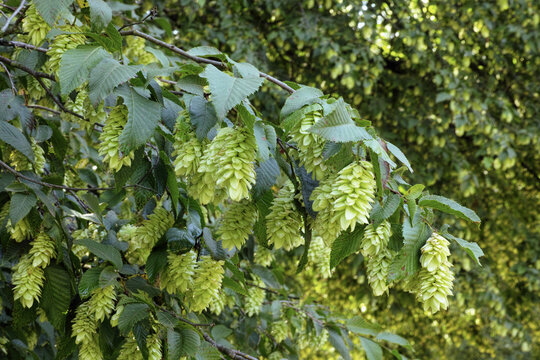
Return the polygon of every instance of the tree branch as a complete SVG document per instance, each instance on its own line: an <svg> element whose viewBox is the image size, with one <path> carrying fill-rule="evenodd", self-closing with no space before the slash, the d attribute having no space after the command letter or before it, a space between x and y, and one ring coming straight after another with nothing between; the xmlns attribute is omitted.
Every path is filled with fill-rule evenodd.
<svg viewBox="0 0 540 360"><path fill-rule="evenodd" d="M11 88L14 95L16 95L17 91L12 78L11 74L5 64L3 62L1 63L0 63L5 70L11 85Z"/></svg>
<svg viewBox="0 0 540 360"><path fill-rule="evenodd" d="M15 61L0 55L0 61L7 64L20 69L32 75L37 78L37 77L51 79L49 80L56 81L56 79L54 75L49 74L37 71L35 71Z"/></svg>
<svg viewBox="0 0 540 360"><path fill-rule="evenodd" d="M244 353L237 350L234 350L219 344L213 339L205 332L201 331L202 334L204 339L213 346L219 351L223 354L228 356L232 359L237 360L235 359L242 360L258 360L258 358L252 356Z"/></svg>
<svg viewBox="0 0 540 360"><path fill-rule="evenodd" d="M69 191L100 191L115 190L115 187L92 187L82 188L68 187L63 185L59 185L45 182L29 177L17 171L4 162L0 160L0 166L7 170L7 171L11 173L18 179L22 179L42 186L57 189ZM137 184L124 185L123 188L128 188L133 187L143 189L149 191L154 192L154 190L145 186Z"/></svg>
<svg viewBox="0 0 540 360"><path fill-rule="evenodd" d="M7 20L3 27L2 27L1 31L4 32L6 31L10 23L17 14L21 11L24 6L26 2L26 0L22 0L19 6L12 14Z"/></svg>
<svg viewBox="0 0 540 360"><path fill-rule="evenodd" d="M0 45L16 47L23 48L29 50L35 50L44 53L45 53L50 49L42 48L33 45L22 42L16 41L12 41L0 38Z"/></svg>
<svg viewBox="0 0 540 360"><path fill-rule="evenodd" d="M127 35L137 36L145 39L155 44L168 49L175 53L194 61L198 63L204 63L213 65L221 68L225 68L226 66L223 62L215 60L200 57L189 54L188 52L171 44L169 44L151 36L137 30L128 30L126 31L122 31L119 33L123 36L129 36ZM283 82L263 72L259 72L259 76L262 77L275 84L292 94L295 90Z"/></svg>

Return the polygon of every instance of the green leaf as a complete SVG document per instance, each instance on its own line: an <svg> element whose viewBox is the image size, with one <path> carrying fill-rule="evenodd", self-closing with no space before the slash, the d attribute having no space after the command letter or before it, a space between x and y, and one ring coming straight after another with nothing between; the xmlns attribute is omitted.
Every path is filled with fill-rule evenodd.
<svg viewBox="0 0 540 360"><path fill-rule="evenodd" d="M209 85L212 97L212 102L216 110L217 115L219 119L224 119L230 109L243 101L247 97L257 91L264 81L264 78L260 77L238 78L232 77L221 71L212 65L208 65L200 76L208 80Z"/></svg>
<svg viewBox="0 0 540 360"><path fill-rule="evenodd" d="M424 185L420 184L415 184L415 185L408 189L405 195L407 198L408 199L417 199L422 193L425 187Z"/></svg>
<svg viewBox="0 0 540 360"><path fill-rule="evenodd" d="M208 343L207 342L203 342L199 348L199 349L195 357L196 360L218 360L222 359L221 353L214 347Z"/></svg>
<svg viewBox="0 0 540 360"><path fill-rule="evenodd" d="M20 152L28 158L32 162L34 162L34 154L32 148L30 144L26 138L19 129L9 123L5 121L0 121L0 139L14 148Z"/></svg>
<svg viewBox="0 0 540 360"><path fill-rule="evenodd" d="M110 7L102 0L89 0L90 12L90 17L92 25L99 29L107 26L110 22L112 18L112 11Z"/></svg>
<svg viewBox="0 0 540 360"><path fill-rule="evenodd" d="M167 251L163 249L154 249L148 257L145 266L145 270L148 276L149 282L154 282L160 272L166 267L167 263Z"/></svg>
<svg viewBox="0 0 540 360"><path fill-rule="evenodd" d="M109 261L118 269L122 269L122 259L120 254L118 250L111 245L102 244L92 240L88 239L82 239L74 242L76 244L82 245L88 248L88 250L97 256L105 260Z"/></svg>
<svg viewBox="0 0 540 360"><path fill-rule="evenodd" d="M419 201L418 205L422 207L428 207L436 209L456 216L459 218L477 223L480 223L481 221L477 214L472 210L463 206L452 200L441 196L435 195L427 195L422 197Z"/></svg>
<svg viewBox="0 0 540 360"><path fill-rule="evenodd" d="M99 267L94 267L84 272L79 283L78 288L79 293L81 297L85 297L89 295L95 289L99 286L99 281L100 275L103 269Z"/></svg>
<svg viewBox="0 0 540 360"><path fill-rule="evenodd" d="M106 287L112 285L117 285L118 280L119 276L118 272L111 266L106 266L101 272L99 276L99 287Z"/></svg>
<svg viewBox="0 0 540 360"><path fill-rule="evenodd" d="M147 304L141 303L132 303L126 305L123 310L118 320L118 328L121 333L125 334L129 333L137 322L141 321L149 316L149 308Z"/></svg>
<svg viewBox="0 0 540 360"><path fill-rule="evenodd" d="M62 268L57 266L50 266L45 269L45 282L43 288L42 296L40 304L45 311L48 319L56 329L61 330L63 326L65 319L71 300L72 295L71 290L71 279L69 273Z"/></svg>
<svg viewBox="0 0 540 360"><path fill-rule="evenodd" d="M48 0L34 0L33 2L37 10L42 17L49 25L53 26L60 15L66 15L70 14L69 7L73 2L73 0L58 0L54 1Z"/></svg>
<svg viewBox="0 0 540 360"><path fill-rule="evenodd" d="M408 168L411 173L413 173L414 172L407 158L399 148L391 143L387 141L385 141L387 147L390 152L402 163Z"/></svg>
<svg viewBox="0 0 540 360"><path fill-rule="evenodd" d="M168 328L167 332L167 336L168 356L168 360L177 360L181 358L182 354L182 336L177 332L173 329Z"/></svg>
<svg viewBox="0 0 540 360"><path fill-rule="evenodd" d="M257 121L254 125L253 130L257 145L258 149L258 161L265 161L269 159L270 153L268 140L266 137L265 127L262 121Z"/></svg>
<svg viewBox="0 0 540 360"><path fill-rule="evenodd" d="M387 162L393 169L396 165L396 163L390 159L389 155L387 153L380 144L379 139L371 138L373 139L364 140L363 142L365 146L366 146L379 156L379 158Z"/></svg>
<svg viewBox="0 0 540 360"><path fill-rule="evenodd" d="M333 111L317 122L308 130L332 142L353 142L373 139L365 129L360 127L355 124L350 115L342 98L340 98L337 102Z"/></svg>
<svg viewBox="0 0 540 360"><path fill-rule="evenodd" d="M268 189L275 184L277 179L280 174L279 166L274 158L268 158L267 160L259 163L255 170L256 172L256 183L254 187L255 191L258 193Z"/></svg>
<svg viewBox="0 0 540 360"><path fill-rule="evenodd" d="M177 80L176 87L183 91L202 97L204 97L204 86L206 85L206 81L200 77L196 75L189 75Z"/></svg>
<svg viewBox="0 0 540 360"><path fill-rule="evenodd" d="M244 287L234 280L228 277L224 277L226 278L223 278L223 286L233 290L234 291L239 294L247 296L248 294Z"/></svg>
<svg viewBox="0 0 540 360"><path fill-rule="evenodd" d="M317 101L323 95L322 91L316 88L310 87L302 87L289 96L285 102L284 106L281 110L280 118L284 119L289 115L306 105L309 105Z"/></svg>
<svg viewBox="0 0 540 360"><path fill-rule="evenodd" d="M402 337L398 335L387 332L382 332L377 335L376 340L382 340L386 341L403 346L410 346L409 341Z"/></svg>
<svg viewBox="0 0 540 360"><path fill-rule="evenodd" d="M348 232L342 234L332 243L332 247L330 257L330 266L333 270L341 261L350 255L355 253L359 250L360 244L362 240L364 232L364 227L358 225L353 232L348 231Z"/></svg>
<svg viewBox="0 0 540 360"><path fill-rule="evenodd" d="M158 322L167 328L170 329L174 328L177 325L178 321L174 316L167 312L163 311L158 311L156 315L157 315Z"/></svg>
<svg viewBox="0 0 540 360"><path fill-rule="evenodd" d="M370 215L371 218L374 222L375 226L377 226L394 214L397 209L398 209L401 202L401 199L399 195L394 193L390 193L384 198L382 208L378 202L377 202L372 211Z"/></svg>
<svg viewBox="0 0 540 360"><path fill-rule="evenodd" d="M62 95L68 94L88 80L90 70L105 58L110 56L105 49L99 46L87 45L82 45L76 48L66 51L62 56L59 71L59 80Z"/></svg>
<svg viewBox="0 0 540 360"><path fill-rule="evenodd" d="M328 329L329 336L329 340L332 345L338 352L344 360L349 360L351 359L349 351L349 348L347 347L345 342L341 334L341 331L332 329Z"/></svg>
<svg viewBox="0 0 540 360"><path fill-rule="evenodd" d="M195 331L191 329L187 328L184 328L177 331L180 335L181 342L182 356L195 356L199 348L201 343L199 334Z"/></svg>
<svg viewBox="0 0 540 360"><path fill-rule="evenodd" d="M485 255L480 247L476 242L470 242L452 235L445 231L442 235L446 238L454 241L458 243L467 253L477 264L481 266L479 258Z"/></svg>
<svg viewBox="0 0 540 360"><path fill-rule="evenodd" d="M10 205L9 213L12 225L13 226L27 215L30 211L35 205L37 201L37 199L34 194L15 193L11 198Z"/></svg>
<svg viewBox="0 0 540 360"><path fill-rule="evenodd" d="M359 316L354 317L346 321L346 325L349 330L354 333L362 335L369 335L376 336L380 332L382 328L377 324L372 323L367 321L363 318Z"/></svg>
<svg viewBox="0 0 540 360"><path fill-rule="evenodd" d="M201 141L207 137L209 130L215 126L218 120L214 106L203 97L201 96L195 96L191 101L189 108L190 118L192 123L196 130L195 130L197 137Z"/></svg>
<svg viewBox="0 0 540 360"><path fill-rule="evenodd" d="M168 243L169 249L173 251L178 251L183 253L189 251L194 247L195 243L195 239L192 234L185 229L179 229L173 227L168 230L165 237Z"/></svg>
<svg viewBox="0 0 540 360"><path fill-rule="evenodd" d="M5 89L0 92L0 121L10 121L18 117L21 121L21 126L29 126L32 118L32 114L26 106L24 98L20 96L16 95L9 89Z"/></svg>
<svg viewBox="0 0 540 360"><path fill-rule="evenodd" d="M383 359L383 355L382 348L376 343L366 338L362 337L360 337L362 345L366 354L367 359L370 360L381 360Z"/></svg>
<svg viewBox="0 0 540 360"><path fill-rule="evenodd" d="M104 58L90 71L89 84L89 97L91 101L95 106L103 99L112 92L114 88L123 83L136 76L137 73L142 67L138 65L124 65L111 58Z"/></svg>
<svg viewBox="0 0 540 360"><path fill-rule="evenodd" d="M119 138L121 151L127 152L134 150L145 143L153 135L154 131L158 124L161 114L160 104L143 97L132 88L125 86L118 89L117 92L124 100L124 104L128 107L128 120Z"/></svg>

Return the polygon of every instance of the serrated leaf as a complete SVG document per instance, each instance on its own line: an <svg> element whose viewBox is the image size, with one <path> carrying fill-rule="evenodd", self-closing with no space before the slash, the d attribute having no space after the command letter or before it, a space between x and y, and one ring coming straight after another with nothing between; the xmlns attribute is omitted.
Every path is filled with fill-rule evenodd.
<svg viewBox="0 0 540 360"><path fill-rule="evenodd" d="M382 328L378 325L367 321L360 316L356 316L347 320L346 323L347 328L352 332L363 335L371 335L376 336L380 332Z"/></svg>
<svg viewBox="0 0 540 360"><path fill-rule="evenodd" d="M254 137L255 137L258 149L258 161L265 161L269 159L270 154L269 145L268 141L266 137L265 127L262 121L256 121L253 128Z"/></svg>
<svg viewBox="0 0 540 360"><path fill-rule="evenodd" d="M364 140L363 142L365 146L366 146L379 156L379 158L383 160L388 163L390 167L394 168L396 165L396 163L390 159L389 155L387 153L383 148L380 143L378 139L372 138L373 139Z"/></svg>
<svg viewBox="0 0 540 360"><path fill-rule="evenodd" d="M32 148L30 144L26 138L19 129L9 123L5 121L0 121L0 140L8 144L20 152L28 158L32 162L34 162L34 154Z"/></svg>
<svg viewBox="0 0 540 360"><path fill-rule="evenodd" d="M87 45L82 45L76 48L66 51L62 56L59 71L59 80L62 95L68 94L88 80L90 70L105 58L110 56L106 50L99 46Z"/></svg>
<svg viewBox="0 0 540 360"><path fill-rule="evenodd" d="M89 97L92 103L95 106L103 99L112 92L114 88L123 83L136 76L137 73L142 67L138 65L124 65L111 58L104 58L90 71L89 84Z"/></svg>
<svg viewBox="0 0 540 360"><path fill-rule="evenodd" d="M333 111L322 119L318 120L309 130L311 132L333 142L352 142L368 140L372 139L372 136L363 128L357 126L351 117L342 98L340 98L337 102Z"/></svg>
<svg viewBox="0 0 540 360"><path fill-rule="evenodd" d="M206 81L202 78L196 75L187 75L176 82L176 87L183 91L202 97L204 96L204 86L206 85Z"/></svg>
<svg viewBox="0 0 540 360"><path fill-rule="evenodd" d="M189 106L189 110L191 122L195 129L196 134L198 139L201 141L207 137L209 130L215 126L218 120L214 106L203 97L201 96L195 96L191 101Z"/></svg>
<svg viewBox="0 0 540 360"><path fill-rule="evenodd" d="M366 354L367 359L370 360L381 360L383 359L383 355L382 348L376 343L366 338L362 337L360 337L362 346L363 347Z"/></svg>
<svg viewBox="0 0 540 360"><path fill-rule="evenodd" d="M9 89L5 89L0 92L0 121L10 121L17 117L21 120L21 126L28 126L30 121L32 117L32 113L26 106L24 98L20 96L16 95Z"/></svg>
<svg viewBox="0 0 540 360"><path fill-rule="evenodd" d="M247 97L257 91L264 81L263 77L238 78L232 77L221 71L212 65L208 65L200 75L208 80L213 102L217 115L219 119L224 119L229 110L243 101Z"/></svg>
<svg viewBox="0 0 540 360"><path fill-rule="evenodd" d="M390 266L388 278L391 281L397 280L412 275L418 270L419 266L420 249L425 243L430 234L428 227L423 222L419 220L419 215L417 214L412 226L408 218L406 218L403 224L403 232L404 244L400 251L393 260Z"/></svg>
<svg viewBox="0 0 540 360"><path fill-rule="evenodd" d="M255 192L260 193L274 185L280 173L279 166L274 158L269 158L265 161L259 163L255 170L256 172L256 183L254 187Z"/></svg>
<svg viewBox="0 0 540 360"><path fill-rule="evenodd" d="M57 266L50 266L45 269L45 282L43 288L42 297L40 305L45 311L50 322L56 329L61 330L71 301L71 279L69 273L62 268Z"/></svg>
<svg viewBox="0 0 540 360"><path fill-rule="evenodd" d="M480 247L476 242L470 242L452 235L445 231L442 235L446 238L454 241L458 243L467 253L477 264L481 266L479 258L485 255Z"/></svg>
<svg viewBox="0 0 540 360"><path fill-rule="evenodd" d="M122 269L122 259L120 254L118 250L112 246L104 244L88 239L82 239L74 242L74 244L82 245L88 248L88 250L97 256L105 260L109 261L118 269Z"/></svg>
<svg viewBox="0 0 540 360"><path fill-rule="evenodd" d="M199 348L199 349L195 357L196 360L218 360L222 359L221 353L214 347L208 343L204 342L203 342Z"/></svg>
<svg viewBox="0 0 540 360"><path fill-rule="evenodd" d="M330 257L330 266L333 270L341 261L350 255L355 253L359 250L360 244L362 240L364 232L364 227L357 226L353 232L348 231L348 232L342 234L332 243L332 247Z"/></svg>
<svg viewBox="0 0 540 360"><path fill-rule="evenodd" d="M167 332L168 360L177 360L181 358L182 354L182 336L177 332L173 329L168 328Z"/></svg>
<svg viewBox="0 0 540 360"><path fill-rule="evenodd" d="M101 272L99 276L99 287L106 287L110 285L116 285L118 280L119 276L118 272L111 266L106 266Z"/></svg>
<svg viewBox="0 0 540 360"><path fill-rule="evenodd" d="M120 146L120 150L127 152L137 149L139 146L144 145L149 138L153 135L161 116L161 108L159 103L150 100L142 96L131 87L127 86L123 86L117 90L118 95L124 99L124 103L128 109L128 120L119 138Z"/></svg>
<svg viewBox="0 0 540 360"><path fill-rule="evenodd" d="M398 335L387 332L381 332L376 336L376 340L382 340L386 341L403 346L408 346L410 345L407 339L404 338Z"/></svg>
<svg viewBox="0 0 540 360"><path fill-rule="evenodd" d="M154 282L160 272L166 267L167 263L167 251L163 249L154 249L148 257L145 266L145 270L148 276L149 282Z"/></svg>
<svg viewBox="0 0 540 360"><path fill-rule="evenodd" d="M11 197L9 213L12 225L13 226L27 215L30 211L35 205L37 201L37 199L34 194L16 193Z"/></svg>
<svg viewBox="0 0 540 360"><path fill-rule="evenodd" d="M415 185L408 189L405 195L408 199L417 199L422 193L425 187L423 184L415 184Z"/></svg>
<svg viewBox="0 0 540 360"><path fill-rule="evenodd" d="M435 195L426 195L419 199L418 205L422 207L428 207L436 209L456 216L459 218L477 223L481 223L480 219L474 211L459 204L453 200L441 196Z"/></svg>
<svg viewBox="0 0 540 360"><path fill-rule="evenodd" d="M346 345L346 344L339 330L329 329L328 328L329 340L333 347L334 347L344 360L349 360L351 359L349 349Z"/></svg>
<svg viewBox="0 0 540 360"><path fill-rule="evenodd" d="M320 89L309 87L302 87L289 96L285 102L280 114L280 118L284 119L291 114L306 105L309 105L317 101L320 97L324 95Z"/></svg>
<svg viewBox="0 0 540 360"><path fill-rule="evenodd" d="M385 141L387 147L390 152L401 162L408 168L411 173L413 173L414 172L407 158L404 154L398 147L387 141Z"/></svg>
<svg viewBox="0 0 540 360"><path fill-rule="evenodd" d="M99 267L94 267L84 272L79 283L78 288L79 293L81 297L85 297L89 295L93 290L99 286L99 281L100 275L103 269Z"/></svg>
<svg viewBox="0 0 540 360"><path fill-rule="evenodd" d="M141 321L149 316L149 308L147 304L139 303L132 303L126 305L123 310L118 320L118 329L124 334L129 333L137 322Z"/></svg>
<svg viewBox="0 0 540 360"><path fill-rule="evenodd" d="M111 8L107 4L107 3L102 0L93 0L89 2L90 10L90 16L92 25L100 29L107 26L110 22L112 18L112 12Z"/></svg>
<svg viewBox="0 0 540 360"><path fill-rule="evenodd" d="M176 325L178 321L173 315L167 312L163 311L158 311L156 315L157 315L157 318L158 322L164 326L169 329L173 329Z"/></svg>
<svg viewBox="0 0 540 360"><path fill-rule="evenodd" d="M401 199L399 195L394 193L390 193L384 198L382 206L378 203L374 206L370 216L373 221L375 226L377 226L394 214L397 209L398 209L401 202Z"/></svg>
<svg viewBox="0 0 540 360"><path fill-rule="evenodd" d="M177 330L180 335L181 339L181 343L182 355L195 356L199 348L201 343L199 334L193 330L188 328Z"/></svg>
<svg viewBox="0 0 540 360"><path fill-rule="evenodd" d="M247 296L248 294L244 287L234 280L228 277L224 277L226 278L223 278L223 286L232 290L239 294Z"/></svg>
<svg viewBox="0 0 540 360"><path fill-rule="evenodd" d="M166 234L166 239L168 243L169 248L174 251L185 252L189 251L194 247L195 243L195 239L191 233L184 229L170 228Z"/></svg>
<svg viewBox="0 0 540 360"><path fill-rule="evenodd" d="M65 15L70 14L69 7L73 2L73 0L58 0L54 1L48 0L34 0L33 2L37 10L42 17L49 25L53 26L60 15Z"/></svg>

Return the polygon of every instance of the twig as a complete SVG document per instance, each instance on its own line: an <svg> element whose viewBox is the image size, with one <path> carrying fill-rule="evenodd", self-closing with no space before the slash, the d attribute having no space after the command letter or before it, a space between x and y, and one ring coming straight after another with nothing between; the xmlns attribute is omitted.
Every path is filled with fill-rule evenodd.
<svg viewBox="0 0 540 360"><path fill-rule="evenodd" d="M115 190L115 187L93 187L81 188L69 187L62 185L53 184L34 179L23 174L17 171L4 162L0 160L0 166L5 169L16 177L39 185L51 188L64 190L69 191L100 191ZM154 190L145 186L137 184L124 185L123 188L128 188L133 187L143 189L149 191L154 192Z"/></svg>
<svg viewBox="0 0 540 360"><path fill-rule="evenodd" d="M147 34L141 32L137 30L130 30L119 32L123 36L131 35L140 37L145 39L155 44L166 48L180 55L185 57L198 63L203 63L210 64L222 68L226 67L226 65L220 61L204 58L196 56L190 54L184 50L173 45L162 41ZM259 76L264 78L277 85L292 94L295 90L283 82L263 72L259 72Z"/></svg>
<svg viewBox="0 0 540 360"><path fill-rule="evenodd" d="M37 80L40 85L60 108L62 111L68 113L77 117L85 121L89 121L83 116L72 111L66 108L65 107L61 100L55 96L49 88L48 88L40 77L35 76L36 81Z"/></svg>
<svg viewBox="0 0 540 360"><path fill-rule="evenodd" d="M29 50L35 50L44 53L46 53L49 49L39 47L29 44L23 42L15 41L11 41L4 39L0 39L0 45L16 47L23 48Z"/></svg>
<svg viewBox="0 0 540 360"><path fill-rule="evenodd" d="M54 75L49 74L37 71L35 71L15 61L0 55L0 61L7 64L20 69L32 75L37 78L37 77L51 79L49 80L56 81L56 79Z"/></svg>
<svg viewBox="0 0 540 360"><path fill-rule="evenodd" d="M61 113L61 112L54 109L39 105L26 105L26 107L31 108L39 109L45 111L51 112L57 115Z"/></svg>
<svg viewBox="0 0 540 360"><path fill-rule="evenodd" d="M263 287L251 282L246 282L246 285L258 288L274 294L279 295L283 295L283 294L276 290L271 288ZM301 298L300 297L292 295L287 295L288 298L297 300Z"/></svg>
<svg viewBox="0 0 540 360"><path fill-rule="evenodd" d="M18 92L17 91L12 78L11 74L5 64L3 62L1 63L0 63L5 70L11 85L11 88L14 95Z"/></svg>
<svg viewBox="0 0 540 360"><path fill-rule="evenodd" d="M143 24L149 17L152 21L157 14L157 10L155 7L150 10L150 12L144 18L139 21L131 23L124 25L118 29L118 31L122 31L123 29L139 24Z"/></svg>
<svg viewBox="0 0 540 360"><path fill-rule="evenodd" d="M24 6L26 2L26 0L22 0L19 6L12 14L7 20L3 27L2 27L1 31L4 32L6 31L10 23L17 14L21 11Z"/></svg>
<svg viewBox="0 0 540 360"><path fill-rule="evenodd" d="M252 356L244 353L237 350L234 350L219 344L206 333L203 330L202 334L204 339L213 346L219 351L223 354L228 356L232 359L237 360L235 359L242 360L258 360L258 358Z"/></svg>
<svg viewBox="0 0 540 360"><path fill-rule="evenodd" d="M77 201L84 209L87 212L91 212L90 208L81 200L73 190L68 190L68 191Z"/></svg>

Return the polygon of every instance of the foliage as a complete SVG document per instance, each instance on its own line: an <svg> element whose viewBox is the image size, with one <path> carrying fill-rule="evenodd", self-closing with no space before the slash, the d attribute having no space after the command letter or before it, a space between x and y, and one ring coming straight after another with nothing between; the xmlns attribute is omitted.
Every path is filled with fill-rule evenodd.
<svg viewBox="0 0 540 360"><path fill-rule="evenodd" d="M382 358L383 352L415 356L409 341L384 329L397 329L416 339L415 351L435 351L409 329L405 314L393 316L401 301L418 321L431 321L411 295L400 290L413 291L432 313L448 304L453 280L447 239L464 248L475 261L484 254L474 241L479 231L468 231L464 220L476 226L480 220L474 211L436 193L451 194L448 185L464 178L460 169L469 169L478 183L486 165L513 170L518 138L507 135L507 126L477 126L482 113L494 114L508 108L504 121L522 130L530 125L534 89L508 88L519 100L483 99L477 83L495 56L491 41L501 41L503 34L490 37L484 11L473 15L475 31L489 46L460 32L459 53L440 54L438 44L426 43L434 35L445 49L457 41L431 24L440 18L452 32L452 4L392 6L327 1L323 4L261 1L245 9L241 2L146 1L139 5L97 0L86 2L34 0L15 17L1 43L0 98L5 111L0 112L2 223L2 350L12 358L163 358L299 358L327 356ZM462 277L456 284L458 312L479 277L493 276L490 270ZM391 291L388 299L372 298L358 279L361 248L365 254L368 277L376 295ZM404 125L412 147L410 162L403 151L378 135L373 123L395 144L407 144L392 127ZM529 175L513 174L517 187L529 189L534 166L526 166ZM296 82L283 83L257 70L271 65L273 73ZM481 217L492 217L491 198L478 205ZM481 222L481 244L498 235ZM536 140L525 130L522 146L533 149ZM482 180L499 190L502 174ZM470 141L478 150L458 151L462 140ZM456 63L480 53L483 59L470 63ZM531 65L524 62L511 68L526 73ZM420 146L427 136L435 139L427 151ZM434 99L414 102L422 94L434 94ZM467 261L457 249L459 270ZM488 295L500 291L492 280ZM443 270L444 284L432 279ZM351 14L362 14L363 21L351 21ZM473 196L476 192L465 186L464 195ZM170 44L196 47L185 51ZM434 151L437 161L424 161ZM414 86L415 75L426 79ZM316 37L318 23L325 36ZM444 133L454 127L458 137ZM372 313L364 314L368 298ZM490 84L495 95L500 84ZM433 267L435 256L445 256ZM230 56L208 45L228 51Z"/></svg>

